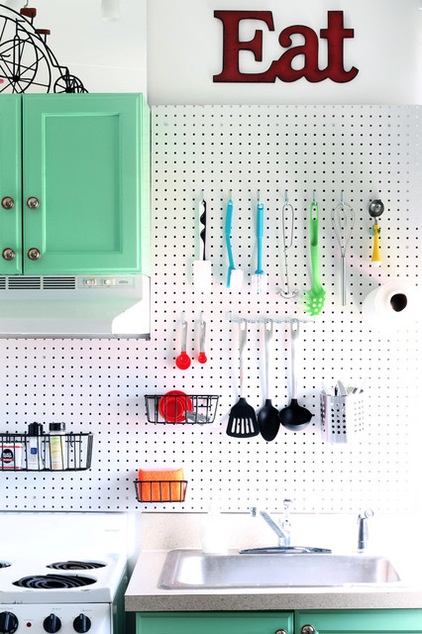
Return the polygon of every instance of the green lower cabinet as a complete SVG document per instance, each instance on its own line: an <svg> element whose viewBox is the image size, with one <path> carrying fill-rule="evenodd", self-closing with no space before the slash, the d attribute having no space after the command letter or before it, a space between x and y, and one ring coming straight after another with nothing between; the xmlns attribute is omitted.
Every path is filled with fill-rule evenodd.
<svg viewBox="0 0 422 634"><path fill-rule="evenodd" d="M136 634L273 634L277 633L282 634L293 634L293 612L187 612L157 613L137 613L137 621Z"/></svg>
<svg viewBox="0 0 422 634"><path fill-rule="evenodd" d="M383 609L381 610L343 610L280 612L276 611L266 612L155 612L140 613L136 614L136 634L422 634L422 609Z"/></svg>
<svg viewBox="0 0 422 634"><path fill-rule="evenodd" d="M309 611L299 611L295 613L295 634L405 634L422 634L422 609L383 609L381 610L355 610Z"/></svg>

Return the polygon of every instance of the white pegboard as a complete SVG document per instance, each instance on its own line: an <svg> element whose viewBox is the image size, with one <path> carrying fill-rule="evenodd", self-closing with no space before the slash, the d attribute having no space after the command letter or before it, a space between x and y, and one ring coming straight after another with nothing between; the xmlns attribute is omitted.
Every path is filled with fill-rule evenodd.
<svg viewBox="0 0 422 634"><path fill-rule="evenodd" d="M284 496L295 499L295 509L310 512L350 512L368 505L385 512L406 512L420 504L418 395L420 375L420 328L398 332L392 339L367 329L361 318L361 303L371 289L397 276L418 284L421 183L419 106L158 106L153 108L152 341L82 340L1 340L0 349L3 367L0 386L3 431L22 432L30 422L66 421L67 430L94 432L93 464L89 472L57 474L43 473L0 474L3 509L123 510L128 509L206 511L210 497L220 497L223 510L246 511L253 503L277 511ZM270 395L278 409L288 404L289 318L300 319L299 402L316 414L305 432L292 433L281 428L276 440L268 444L260 437L239 440L226 436L227 414L237 398L237 318L250 319L247 356L247 400L257 409L262 403L262 319L275 320ZM319 203L321 236L321 272L327 296L324 312L312 321L304 314L302 300L285 300L276 292L284 277L280 213L286 190L294 209L294 240L288 256L291 284L301 292L309 286L308 213L313 195ZM319 393L323 384L331 385L339 378L351 385L367 379L365 430L359 442L342 446L323 444L320 431ZM161 394L175 388L193 394L219 394L217 421L204 425L157 425L146 422L144 394ZM189 485L185 504L137 504L133 484L138 468L163 468L184 467ZM331 225L331 211L340 201L342 193L357 215L347 254L347 306L341 306L339 252ZM207 203L207 253L213 268L212 292L204 294L192 286L192 262L199 257L198 205L202 190ZM197 325L202 311L207 324L207 364L201 365L195 359L184 373L175 367L183 311L189 323L188 353L197 356ZM233 247L236 262L247 274L241 293L226 289L227 262L223 229L226 205L231 190L234 202ZM248 282L256 266L255 215L257 192L265 206L264 269L268 276L268 292L256 296ZM380 268L371 267L368 203L373 198L382 198L386 209L380 221L383 262Z"/></svg>

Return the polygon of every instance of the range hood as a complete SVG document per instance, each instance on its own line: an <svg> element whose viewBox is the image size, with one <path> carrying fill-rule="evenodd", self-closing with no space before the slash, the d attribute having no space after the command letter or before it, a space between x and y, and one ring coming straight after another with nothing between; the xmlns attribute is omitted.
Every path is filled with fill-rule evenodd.
<svg viewBox="0 0 422 634"><path fill-rule="evenodd" d="M8 276L0 277L0 337L25 338L143 338L150 339L150 278L144 275L111 276L97 275L79 275L77 276Z"/></svg>

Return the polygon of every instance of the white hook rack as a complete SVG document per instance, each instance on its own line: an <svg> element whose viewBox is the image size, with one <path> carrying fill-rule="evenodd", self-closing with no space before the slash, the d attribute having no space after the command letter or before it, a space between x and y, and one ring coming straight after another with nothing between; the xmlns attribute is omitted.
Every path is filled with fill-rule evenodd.
<svg viewBox="0 0 422 634"><path fill-rule="evenodd" d="M228 319L230 323L238 323L245 322L251 324L265 324L270 322L277 324L298 322L303 323L313 323L316 321L313 319L300 319L296 317L292 317L278 318L265 317L247 318L239 316L237 317L233 316L231 310L228 314Z"/></svg>

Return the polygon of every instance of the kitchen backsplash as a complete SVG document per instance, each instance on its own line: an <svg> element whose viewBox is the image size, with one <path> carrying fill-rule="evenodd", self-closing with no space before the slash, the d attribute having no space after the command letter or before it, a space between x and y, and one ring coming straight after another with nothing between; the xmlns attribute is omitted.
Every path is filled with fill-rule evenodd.
<svg viewBox="0 0 422 634"><path fill-rule="evenodd" d="M348 513L368 506L385 513L420 511L421 487L419 460L420 431L418 393L421 374L420 327L417 320L390 333L370 327L362 317L362 303L371 290L394 279L418 287L421 183L420 106L153 106L152 333L150 342L125 340L0 340L3 371L0 380L1 432L25 432L29 423L66 422L66 431L94 433L91 470L80 472L1 472L0 479L2 506L4 510L96 510L206 511L211 498L219 501L223 511L245 512L252 504L279 511L284 497L293 498L295 511ZM238 338L239 320L248 320L244 396L256 410L263 405L263 330L268 319L274 325L268 394L278 410L290 403L290 323L298 319L297 382L299 403L313 414L310 424L298 433L281 427L274 441L268 443L260 436L236 439L227 435L228 412L239 396ZM344 443L326 443L321 435L320 390L331 390L339 379L348 387L364 387L362 429ZM159 396L175 388L191 395L219 396L215 422L148 423L144 395ZM136 500L134 483L139 469L182 468L188 484L184 503L141 503ZM310 288L309 212L312 201L318 202L320 225L320 269L326 296L323 312L314 317L303 311L303 291ZM342 304L340 251L330 213L343 202L354 210L355 220L346 251L346 303ZM234 203L232 242L235 264L245 272L241 290L226 287L228 261L224 241L225 210L230 196ZM201 259L201 198L206 201L206 256L212 264L212 286L209 292L192 283L193 261ZM258 197L264 206L263 268L267 281L267 291L257 294L249 282L257 267L255 227ZM293 208L291 245L287 250L289 286L299 294L288 300L279 293L286 283L281 211L287 197ZM370 263L373 240L368 205L372 199L381 199L386 209L379 219L382 263L378 268ZM176 369L175 360L180 351L182 320L187 322L187 352L193 360L187 370ZM205 363L198 363L200 319L206 321Z"/></svg>

